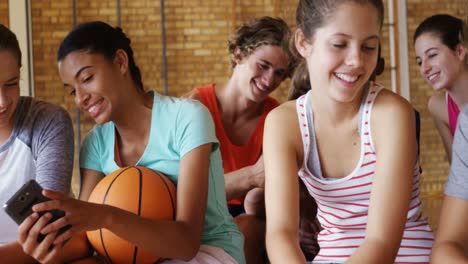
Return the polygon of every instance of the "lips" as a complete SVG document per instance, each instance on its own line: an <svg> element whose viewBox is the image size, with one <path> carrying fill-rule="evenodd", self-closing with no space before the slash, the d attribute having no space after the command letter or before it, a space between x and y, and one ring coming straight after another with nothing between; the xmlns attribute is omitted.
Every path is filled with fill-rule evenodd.
<svg viewBox="0 0 468 264"><path fill-rule="evenodd" d="M261 91L265 93L268 93L269 91L269 87L266 87L262 85L256 81L254 79L254 84L256 87L257 88Z"/></svg>
<svg viewBox="0 0 468 264"><path fill-rule="evenodd" d="M350 83L354 83L359 79L360 75L351 75L340 73L335 73L334 75L341 80Z"/></svg>
<svg viewBox="0 0 468 264"><path fill-rule="evenodd" d="M436 73L432 73L434 74L427 75L426 79L430 82L434 81L436 77L437 78L438 77L440 73L438 72Z"/></svg>
<svg viewBox="0 0 468 264"><path fill-rule="evenodd" d="M94 118L99 115L102 107L102 102L103 104L104 99L100 99L100 100L96 102L96 103L85 109L90 115L93 119Z"/></svg>

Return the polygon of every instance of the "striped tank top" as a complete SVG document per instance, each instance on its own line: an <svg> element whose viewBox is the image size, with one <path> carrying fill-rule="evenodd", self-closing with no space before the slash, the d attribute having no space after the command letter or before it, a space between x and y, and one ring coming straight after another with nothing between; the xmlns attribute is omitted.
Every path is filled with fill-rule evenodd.
<svg viewBox="0 0 468 264"><path fill-rule="evenodd" d="M296 101L296 105L300 124L304 150L304 162L297 174L304 183L310 195L316 200L318 207L317 217L323 229L318 236L318 242L321 250L312 263L344 263L364 241L366 232L366 225L368 218L369 203L373 176L375 172L377 156L371 136L371 113L374 100L383 87L373 82L367 92L366 98L362 101L359 114L359 132L361 139L360 159L354 170L348 175L343 178L335 179L322 178L315 139L315 134L313 126L313 113L310 104L310 91ZM433 241L433 235L426 218L422 216L422 206L419 196L420 182L419 161L414 167L414 173L412 194L402 241L396 258L395 263L428 263Z"/></svg>

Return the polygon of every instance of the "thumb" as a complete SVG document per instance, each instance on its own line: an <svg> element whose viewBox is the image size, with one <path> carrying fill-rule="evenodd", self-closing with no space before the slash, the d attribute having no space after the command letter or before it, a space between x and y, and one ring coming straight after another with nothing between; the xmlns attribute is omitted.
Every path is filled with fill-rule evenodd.
<svg viewBox="0 0 468 264"><path fill-rule="evenodd" d="M63 200L67 198L67 196L62 193L50 190L43 190L42 193L45 197L55 200Z"/></svg>

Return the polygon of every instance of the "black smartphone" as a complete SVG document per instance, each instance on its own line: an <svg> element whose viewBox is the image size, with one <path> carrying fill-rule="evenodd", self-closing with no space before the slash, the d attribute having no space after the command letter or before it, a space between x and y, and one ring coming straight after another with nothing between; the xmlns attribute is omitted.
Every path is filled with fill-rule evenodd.
<svg viewBox="0 0 468 264"><path fill-rule="evenodd" d="M47 201L51 200L50 199L42 195L42 187L34 180L30 180L21 187L3 206L6 213L19 225L30 215L33 213L32 207L33 205ZM48 211L37 212L41 216L47 212L49 212L52 214L52 219L48 222L50 223L64 216L64 212L60 210L52 210ZM59 234L65 232L71 225L67 225L59 230ZM39 233L38 241L42 241L45 236Z"/></svg>

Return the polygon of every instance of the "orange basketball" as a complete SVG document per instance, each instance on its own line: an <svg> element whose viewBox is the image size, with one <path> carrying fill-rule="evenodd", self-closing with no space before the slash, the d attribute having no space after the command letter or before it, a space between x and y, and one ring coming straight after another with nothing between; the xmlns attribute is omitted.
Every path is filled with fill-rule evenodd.
<svg viewBox="0 0 468 264"><path fill-rule="evenodd" d="M175 220L176 192L174 184L163 174L144 167L125 167L113 172L105 177L98 183L89 197L89 201L95 203L111 205L120 208L138 215L144 218L154 219ZM87 236L94 249L102 256L106 257L110 263L155 263L161 259L157 256L152 255L140 249L136 246L119 237L106 229L99 229L92 231L88 231Z"/></svg>

